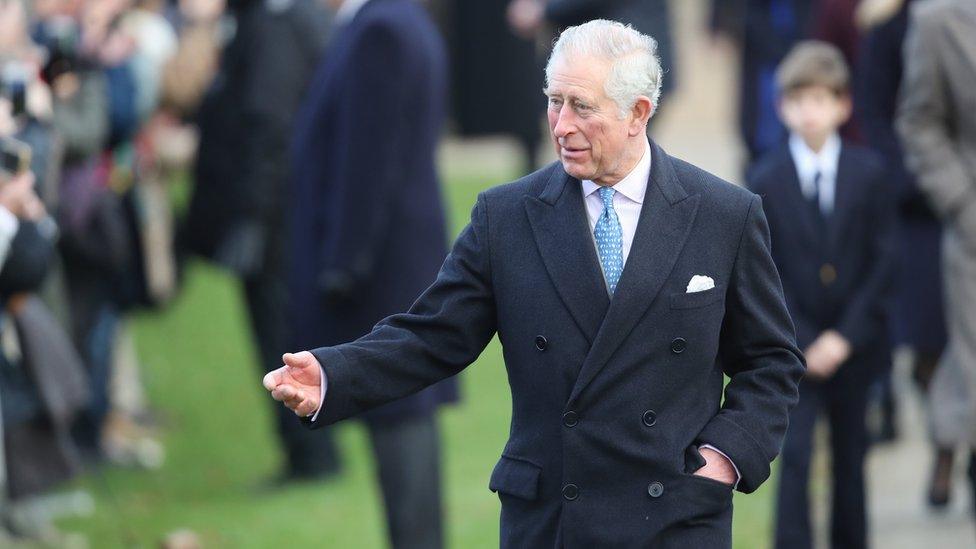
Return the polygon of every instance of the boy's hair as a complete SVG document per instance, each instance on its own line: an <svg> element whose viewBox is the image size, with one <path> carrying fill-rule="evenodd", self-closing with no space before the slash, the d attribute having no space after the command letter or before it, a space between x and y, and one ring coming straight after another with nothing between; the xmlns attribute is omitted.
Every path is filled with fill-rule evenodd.
<svg viewBox="0 0 976 549"><path fill-rule="evenodd" d="M776 81L780 94L784 95L802 88L820 86L828 88L838 95L846 94L849 90L850 78L848 66L840 50L831 44L820 41L809 40L799 42L782 61L776 72Z"/></svg>

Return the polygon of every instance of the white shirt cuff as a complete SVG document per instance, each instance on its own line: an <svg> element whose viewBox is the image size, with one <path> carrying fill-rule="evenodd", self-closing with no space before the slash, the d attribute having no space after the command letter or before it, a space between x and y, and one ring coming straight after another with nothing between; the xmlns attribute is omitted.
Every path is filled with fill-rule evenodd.
<svg viewBox="0 0 976 549"><path fill-rule="evenodd" d="M714 451L718 453L725 458L731 463L736 474L736 481L733 485L733 489L737 488L738 484L741 479L741 474L738 469L734 462L731 458L723 452L717 448L709 444L703 444L699 449L709 449Z"/></svg>
<svg viewBox="0 0 976 549"><path fill-rule="evenodd" d="M10 245L19 228L19 221L17 217L4 207L0 206L0 267L4 263L9 252Z"/></svg>
<svg viewBox="0 0 976 549"><path fill-rule="evenodd" d="M312 422L316 421L324 403L325 396L327 389L328 384L328 380L324 368L320 367L321 374L320 393L320 401L319 406L311 417Z"/></svg>

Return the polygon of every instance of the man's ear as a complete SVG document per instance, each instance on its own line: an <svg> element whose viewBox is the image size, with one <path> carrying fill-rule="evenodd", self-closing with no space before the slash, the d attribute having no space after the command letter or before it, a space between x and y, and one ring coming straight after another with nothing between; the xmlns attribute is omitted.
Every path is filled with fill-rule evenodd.
<svg viewBox="0 0 976 549"><path fill-rule="evenodd" d="M630 136L634 137L645 133L649 119L654 115L656 108L648 97L644 96L639 96L631 110L632 123L630 130Z"/></svg>

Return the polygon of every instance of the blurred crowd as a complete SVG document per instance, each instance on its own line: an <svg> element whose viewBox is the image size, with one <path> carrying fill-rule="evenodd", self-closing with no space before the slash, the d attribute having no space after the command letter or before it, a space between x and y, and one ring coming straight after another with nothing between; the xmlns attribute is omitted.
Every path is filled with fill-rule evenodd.
<svg viewBox="0 0 976 549"><path fill-rule="evenodd" d="M134 310L160 307L174 297L177 283L175 232L166 181L191 158L195 138L184 122L210 83L218 55L222 2L194 1L176 4L106 0L0 1L0 133L3 150L0 246L2 253L2 336L0 366L4 457L0 471L4 479L0 502L1 531L34 538L50 534L54 517L40 503L47 492L88 467L104 462L157 468L165 455L154 435L154 420L147 406L126 318Z"/></svg>
<svg viewBox="0 0 976 549"><path fill-rule="evenodd" d="M459 136L508 134L522 146L526 171L535 169L543 136L542 68L554 31L595 18L618 19L656 38L666 76L661 108L667 111L669 95L682 91L667 0L441 0L422 4L429 15L404 10L398 51L416 51L397 86L390 86L390 64L355 29L371 3L410 3L397 0L0 0L0 297L4 306L0 319L0 536L51 537L57 515L38 501L81 471L104 463L153 468L165 458L145 395L127 319L134 311L160 309L176 297L184 255L195 254L229 270L241 280L262 369L276 368L284 351L351 340L384 316L407 307L435 274L447 247L433 158L447 108ZM897 439L897 404L889 374L895 348L911 348L917 385L931 400L934 463L929 499L936 508L948 502L956 450L972 448L976 359L971 314L942 303L973 298L972 265L958 265L944 290L943 228L970 250L976 247L972 118L973 104L932 106L931 100L954 101L949 85L905 63L935 59L931 44L914 36L912 11L946 9L952 0L713 0L709 31L735 45L741 53L738 121L744 150L743 175L784 147L791 132L782 122L780 65L797 44L813 38L838 49L850 77L835 92L851 100L851 114L838 130L845 143L862 147L884 168L892 220L883 328L871 336L872 360L853 397L882 410L880 423L853 435L853 468L861 468L868 442ZM440 509L436 407L457 400L456 387L442 384L364 419L371 432L393 545L406 547L411 536L440 540L441 521L396 513L398 508ZM275 406L285 461L277 483L328 477L340 471L341 459L328 432L306 430L287 410ZM193 188L185 216L175 216L169 186L187 173ZM390 195L366 208L349 193L363 183ZM958 22L961 39L976 51L975 16ZM859 503L835 504L837 522L850 515ZM429 481L419 489L406 482L421 468ZM415 117L402 129L389 122L408 110ZM950 333L970 343L946 354ZM299 331L287 321L298 316L317 329ZM369 228L365 236L346 234L346 222ZM303 226L284 212L304 211L303 220L323 219ZM437 532L431 538L407 530L419 524ZM965 152L939 159L939 146ZM819 283L829 287L837 273L825 273ZM844 416L833 428L865 419ZM948 163L958 171L932 175Z"/></svg>

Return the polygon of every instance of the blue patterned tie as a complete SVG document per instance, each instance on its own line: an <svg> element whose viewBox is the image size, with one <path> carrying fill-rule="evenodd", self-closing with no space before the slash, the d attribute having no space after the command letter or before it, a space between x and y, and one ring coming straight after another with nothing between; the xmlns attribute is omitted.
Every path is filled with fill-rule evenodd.
<svg viewBox="0 0 976 549"><path fill-rule="evenodd" d="M617 214L613 206L613 196L616 190L606 187L601 187L598 192L604 204L604 209L596 224L594 234L600 261L611 296L613 295L623 269L622 240L622 231Z"/></svg>

